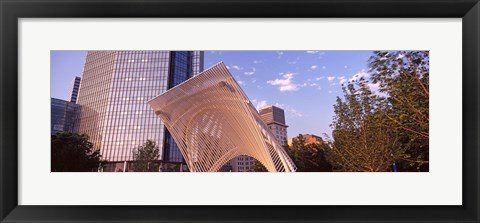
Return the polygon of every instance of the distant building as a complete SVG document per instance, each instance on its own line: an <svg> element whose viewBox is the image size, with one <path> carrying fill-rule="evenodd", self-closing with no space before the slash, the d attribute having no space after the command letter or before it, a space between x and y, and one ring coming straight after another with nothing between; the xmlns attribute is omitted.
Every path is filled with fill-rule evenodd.
<svg viewBox="0 0 480 223"><path fill-rule="evenodd" d="M78 107L75 103L55 98L51 98L51 136L59 132L71 132L78 133Z"/></svg>
<svg viewBox="0 0 480 223"><path fill-rule="evenodd" d="M72 80L71 85L70 93L69 98L70 96L70 102L76 103L77 101L78 96L80 87L81 79L80 77L76 77Z"/></svg>
<svg viewBox="0 0 480 223"><path fill-rule="evenodd" d="M287 131L287 126L285 121L285 117L284 110L275 106L271 105L272 106L265 107L260 109L259 112L263 121L267 124L274 134L277 139L278 140L279 140L282 145L286 143L288 138Z"/></svg>
<svg viewBox="0 0 480 223"><path fill-rule="evenodd" d="M267 125L272 132L276 139L283 145L287 142L288 137L287 132L287 127L285 120L285 115L284 110L275 106L271 105L258 110L263 122ZM254 170L255 159L246 155L242 155L235 158L228 162L222 169L222 171L243 172L250 172Z"/></svg>
<svg viewBox="0 0 480 223"><path fill-rule="evenodd" d="M231 172L253 172L255 164L255 159L252 157L246 155L242 155L233 159L226 164L222 169L222 172L224 168L230 168Z"/></svg>
<svg viewBox="0 0 480 223"><path fill-rule="evenodd" d="M323 143L323 139L321 137L311 134L302 134L303 139L304 137L305 143L306 145L310 144ZM291 146L293 142L293 140L298 140L298 136L293 138L289 140L288 141L288 145Z"/></svg>

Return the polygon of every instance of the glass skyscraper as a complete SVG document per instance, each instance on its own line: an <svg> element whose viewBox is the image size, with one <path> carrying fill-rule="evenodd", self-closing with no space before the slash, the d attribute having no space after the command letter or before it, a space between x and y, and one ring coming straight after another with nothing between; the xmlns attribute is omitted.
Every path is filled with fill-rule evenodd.
<svg viewBox="0 0 480 223"><path fill-rule="evenodd" d="M162 152L162 159L167 162L183 162L183 158L173 139L167 131L161 121L150 108L146 102L186 80L195 74L203 70L203 52L197 51L89 51L87 54L77 102L80 107L80 127L79 132L88 134L95 148L101 151L102 159L112 162L133 161L132 151L149 139L155 141Z"/></svg>
<svg viewBox="0 0 480 223"><path fill-rule="evenodd" d="M51 98L51 136L59 132L78 132L78 124L75 122L78 120L77 115L78 115L77 110L77 104L67 101L55 98Z"/></svg>

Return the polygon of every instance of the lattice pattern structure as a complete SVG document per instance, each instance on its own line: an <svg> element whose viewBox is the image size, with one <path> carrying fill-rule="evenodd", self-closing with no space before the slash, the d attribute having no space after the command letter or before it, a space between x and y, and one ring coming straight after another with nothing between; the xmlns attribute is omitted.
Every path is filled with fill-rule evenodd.
<svg viewBox="0 0 480 223"><path fill-rule="evenodd" d="M167 91L148 102L154 111L161 119L176 141L191 172L216 172L228 161L240 155L247 155L256 159L264 165L269 172L294 172L296 167L290 158L267 126L261 119L259 114L223 63L221 62Z"/></svg>

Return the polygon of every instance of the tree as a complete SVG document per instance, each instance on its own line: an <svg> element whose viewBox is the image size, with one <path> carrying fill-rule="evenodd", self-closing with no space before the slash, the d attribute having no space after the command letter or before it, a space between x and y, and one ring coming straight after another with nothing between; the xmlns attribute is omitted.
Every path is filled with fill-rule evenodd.
<svg viewBox="0 0 480 223"><path fill-rule="evenodd" d="M334 109L335 114L333 124L333 142L328 139L328 159L333 164L335 171L366 171L370 172L389 171L397 153L394 149L397 142L397 138L385 123L385 116L383 111L388 107L378 95L371 92L369 83L362 78L358 81L352 82L343 88L344 100L338 97Z"/></svg>
<svg viewBox="0 0 480 223"><path fill-rule="evenodd" d="M391 108L384 113L386 120L385 124L394 129L394 134L400 139L397 150L406 151L401 155L396 157L396 161L400 171L428 171L429 167L429 51L398 51L394 52L378 51L369 60L372 83L378 84L380 92L386 95L385 100Z"/></svg>
<svg viewBox="0 0 480 223"><path fill-rule="evenodd" d="M78 135L80 134L66 132L62 132L51 136L51 172L88 172L96 170L101 160L101 156L98 150L93 150L93 144L87 140L90 138L85 134Z"/></svg>
<svg viewBox="0 0 480 223"><path fill-rule="evenodd" d="M254 162L253 172L268 172L268 171L263 164L259 162L259 161L255 159Z"/></svg>
<svg viewBox="0 0 480 223"><path fill-rule="evenodd" d="M136 172L156 172L159 170L159 166L158 162L157 162L160 156L159 151L159 149L155 142L151 140L147 140L143 145L133 150L133 159L134 157L133 170Z"/></svg>
<svg viewBox="0 0 480 223"><path fill-rule="evenodd" d="M328 172L332 171L332 166L326 158L326 146L322 143L313 143L307 144L303 136L301 134L292 140L292 145L291 147L287 144L284 145L284 149L288 152L287 153L295 164L297 168L297 172Z"/></svg>
<svg viewBox="0 0 480 223"><path fill-rule="evenodd" d="M329 142L328 158L334 165L335 170L348 171L391 171L391 165L395 163L400 171L428 171L429 158L429 51L399 51L395 52L377 51L369 60L372 84L363 79L349 83L344 89L344 100L337 97L337 101L334 106L335 112L333 127L333 141ZM371 87L379 89L375 92L370 91Z"/></svg>

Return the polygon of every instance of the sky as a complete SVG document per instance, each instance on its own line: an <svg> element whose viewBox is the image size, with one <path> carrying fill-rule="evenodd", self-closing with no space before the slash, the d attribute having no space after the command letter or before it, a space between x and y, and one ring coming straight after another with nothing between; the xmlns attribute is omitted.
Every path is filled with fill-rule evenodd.
<svg viewBox="0 0 480 223"><path fill-rule="evenodd" d="M331 135L330 125L334 114L333 107L337 96L343 96L341 86L349 81L363 77L368 78L368 60L373 51L205 51L205 69L219 62L223 61L257 109L269 105L275 105L285 110L288 137L292 138L300 134L314 134L322 137L324 133ZM51 51L51 97L67 100L71 83L75 76L81 76L85 59L86 51Z"/></svg>

